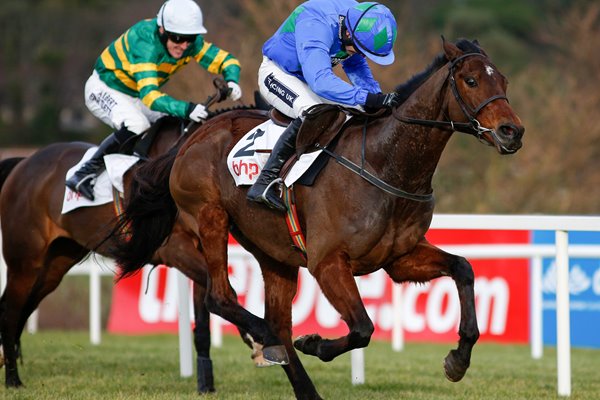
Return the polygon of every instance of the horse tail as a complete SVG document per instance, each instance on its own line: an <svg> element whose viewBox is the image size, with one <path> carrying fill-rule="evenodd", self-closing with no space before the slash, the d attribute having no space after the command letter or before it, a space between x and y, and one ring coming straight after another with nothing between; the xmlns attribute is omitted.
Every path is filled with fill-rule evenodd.
<svg viewBox="0 0 600 400"><path fill-rule="evenodd" d="M131 184L126 189L130 191L126 197L127 203L125 209L111 235L118 238L116 246L113 255L120 268L117 280L134 274L145 265L151 262L155 252L163 244L170 234L177 217L177 207L170 193L169 184L170 173L178 150L174 147L172 150L157 158L147 162L135 171Z"/></svg>
<svg viewBox="0 0 600 400"><path fill-rule="evenodd" d="M9 158L0 161L0 191L4 184L10 173L18 163L22 161L25 157L15 157Z"/></svg>

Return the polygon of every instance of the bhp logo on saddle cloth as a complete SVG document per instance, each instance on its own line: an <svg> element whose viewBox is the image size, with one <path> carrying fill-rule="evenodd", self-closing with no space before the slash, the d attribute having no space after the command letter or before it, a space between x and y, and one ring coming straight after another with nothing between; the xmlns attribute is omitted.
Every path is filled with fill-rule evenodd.
<svg viewBox="0 0 600 400"><path fill-rule="evenodd" d="M252 185L258 177L269 156L271 151L279 138L285 129L284 127L277 125L270 120L267 120L253 129L242 137L238 143L231 150L227 158L227 164L230 172L237 186L246 185ZM285 183L288 187L296 181L306 171L321 152L320 150L308 154L304 154L297 160L288 173L285 179Z"/></svg>
<svg viewBox="0 0 600 400"><path fill-rule="evenodd" d="M529 339L529 264L527 260L472 260L476 278L475 284L477 315L482 340L524 343ZM115 286L108 330L115 333L177 332L177 299L175 270L163 268L148 277L149 268L142 273L122 281ZM401 316L406 339L417 341L456 341L460 314L460 305L454 282L449 278L439 278L427 284L404 284L402 288ZM316 282L305 268L301 268L298 290L293 303L293 332L295 336L317 332L326 337L336 337L347 333L347 328L338 315L320 291ZM232 242L229 251L229 269L230 279L241 304L255 315L263 316L264 294L261 273L255 260L238 245ZM392 327L392 282L382 270L359 279L359 287L366 308L376 328L374 338L389 339ZM428 233L428 239L435 244L488 243L529 243L529 232L515 231L453 231L433 230ZM224 321L226 332L236 333L235 327Z"/></svg>

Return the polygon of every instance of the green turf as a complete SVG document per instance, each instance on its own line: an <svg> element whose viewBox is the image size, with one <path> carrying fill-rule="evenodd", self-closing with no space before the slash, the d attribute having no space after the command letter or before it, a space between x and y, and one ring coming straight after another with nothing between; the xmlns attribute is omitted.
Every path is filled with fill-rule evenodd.
<svg viewBox="0 0 600 400"><path fill-rule="evenodd" d="M303 362L321 395L327 399L531 399L557 399L556 355L554 348L545 348L544 359L531 360L529 347L488 344L478 344L475 348L470 369L460 383L451 383L445 379L442 367L443 359L451 347L447 345L407 343L404 352L394 353L388 342L372 342L365 352L366 385L352 386L350 382L350 355L345 355L328 364L302 354ZM197 399L195 378L179 378L178 338L172 335L128 336L103 335L101 346L91 346L86 332L41 332L34 335L24 334L23 341L24 364L20 364L21 377L26 387L18 390L0 389L0 398L13 399ZM212 399L293 399L293 394L283 370L279 367L257 369L250 362L250 352L237 337L225 336L223 348L211 350L218 393L201 398ZM600 399L600 351L572 349L572 399Z"/></svg>

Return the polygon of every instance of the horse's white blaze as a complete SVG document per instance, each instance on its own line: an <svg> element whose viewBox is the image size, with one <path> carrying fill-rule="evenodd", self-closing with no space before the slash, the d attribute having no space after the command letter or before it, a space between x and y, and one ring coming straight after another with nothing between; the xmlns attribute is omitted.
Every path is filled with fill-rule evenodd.
<svg viewBox="0 0 600 400"><path fill-rule="evenodd" d="M485 69L487 74L490 76L492 76L494 73L494 69L490 65L486 65Z"/></svg>

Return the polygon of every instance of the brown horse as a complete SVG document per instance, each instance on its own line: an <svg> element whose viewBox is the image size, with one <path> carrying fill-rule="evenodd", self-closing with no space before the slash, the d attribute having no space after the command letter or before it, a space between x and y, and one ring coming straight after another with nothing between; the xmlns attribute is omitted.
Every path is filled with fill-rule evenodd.
<svg viewBox="0 0 600 400"><path fill-rule="evenodd" d="M1 213L3 246L3 253L8 269L7 286L0 302L0 336L6 368L6 387L18 387L22 385L17 368L17 359L20 349L20 339L25 322L46 295L55 290L67 272L93 249L109 257L114 243L108 242L96 249L98 244L114 226L116 219L113 204L81 208L61 215L65 176L67 170L77 162L91 145L83 143L57 143L44 148L25 159L8 159L0 162ZM204 304L206 285L206 271L204 257L195 250L195 245L177 224L170 242L156 251L152 263L175 266L194 281L194 299L196 324L194 337L197 353L198 375L198 388L200 392L214 391L210 353L209 314ZM161 127L149 149L148 157L152 158L183 143L183 121L171 118L161 120Z"/></svg>
<svg viewBox="0 0 600 400"><path fill-rule="evenodd" d="M138 269L172 229L163 212L143 215L135 204L166 201L162 208L175 204L183 226L194 234L206 259L210 275L207 308L241 327L265 347L265 358L284 365L287 360L279 345L284 344L290 363L284 367L298 399L320 399L293 348L328 361L349 350L367 346L374 329L359 295L354 278L383 268L395 282L424 282L443 276L451 276L456 283L461 305L458 348L449 352L443 368L449 381L460 381L469 366L472 349L479 336L475 312L473 271L467 260L436 248L424 239L433 215L432 177L444 149L454 130L474 135L481 141L495 147L500 154L514 153L521 147L524 128L506 98L507 81L476 42L461 40L455 44L443 41L443 51L428 68L396 89L405 100L391 111L376 117L356 117L338 137L336 149L326 148L326 152L338 162L328 162L312 186L296 186L294 192L299 221L306 238L306 256L293 246L284 217L260 205L245 200L245 189L236 187L226 165L227 154L242 135L267 118L258 111L230 112L216 117L191 136L178 153L156 160L154 168L170 171L170 195L153 199L150 191L132 193L130 206L139 212L122 222L133 222L133 238L117 255L125 275ZM336 339L325 339L316 334L300 338L292 344L291 303L296 292L298 267L306 267L318 282L324 294L348 325L349 334ZM253 316L239 305L227 279L227 236L229 229L239 242L258 259L265 282L265 320ZM156 173L144 174L144 167L138 171L136 180L154 185ZM161 229L148 232L148 226Z"/></svg>

